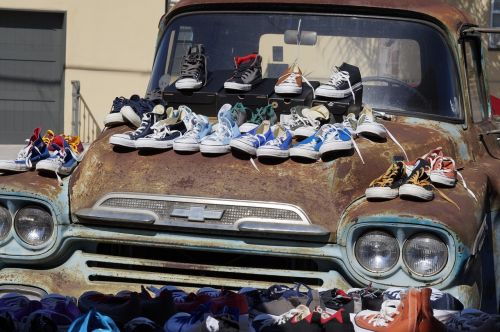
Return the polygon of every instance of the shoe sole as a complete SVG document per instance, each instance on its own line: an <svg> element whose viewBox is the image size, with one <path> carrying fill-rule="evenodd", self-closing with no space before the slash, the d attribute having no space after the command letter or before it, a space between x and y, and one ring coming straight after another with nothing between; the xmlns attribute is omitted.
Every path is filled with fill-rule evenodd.
<svg viewBox="0 0 500 332"><path fill-rule="evenodd" d="M342 90L337 90L333 89L318 87L315 91L315 95L318 96L332 98L345 98L352 95L351 91L350 89ZM352 90L355 92L362 87L362 83L358 83L352 86Z"/></svg>
<svg viewBox="0 0 500 332"><path fill-rule="evenodd" d="M171 141L162 141L144 140L138 139L135 143L135 148L136 148L140 150L149 149L169 149L173 147L173 140Z"/></svg>
<svg viewBox="0 0 500 332"><path fill-rule="evenodd" d="M274 90L276 94L301 94L302 92L302 87L294 86L289 86L277 85Z"/></svg>
<svg viewBox="0 0 500 332"><path fill-rule="evenodd" d="M284 159L285 159L289 158L290 152L289 154L289 150L284 150L266 149L257 149L257 158L268 157Z"/></svg>
<svg viewBox="0 0 500 332"><path fill-rule="evenodd" d="M399 192L398 188L393 189L388 187L372 187L366 189L365 194L367 199L392 199L396 198L399 194Z"/></svg>
<svg viewBox="0 0 500 332"><path fill-rule="evenodd" d="M173 146L173 150L175 151L188 152L196 152L200 150L200 146L199 143L194 144L186 143L174 142Z"/></svg>
<svg viewBox="0 0 500 332"><path fill-rule="evenodd" d="M452 178L451 178L437 174L433 174L431 170L430 178L431 182L439 184L445 186L450 187L454 187L456 183L456 179Z"/></svg>
<svg viewBox="0 0 500 332"><path fill-rule="evenodd" d="M231 82L225 82L224 84L224 88L227 89L233 90L250 91L252 88L252 84L243 84Z"/></svg>
<svg viewBox="0 0 500 332"><path fill-rule="evenodd" d="M4 164L6 165L0 165L0 172L4 171L13 172L26 172L30 170L27 166L22 166L20 165L18 166L14 164L10 165L8 164ZM21 167L23 168L20 168Z"/></svg>
<svg viewBox="0 0 500 332"><path fill-rule="evenodd" d="M138 128L141 124L141 119L130 106L124 106L120 111L124 119L128 121Z"/></svg>
<svg viewBox="0 0 500 332"><path fill-rule="evenodd" d="M120 137L115 137L111 136L109 140L109 143L113 145L131 148L135 148L136 147L135 145L136 141L122 138Z"/></svg>
<svg viewBox="0 0 500 332"><path fill-rule="evenodd" d="M123 124L127 121L123 118L123 115L119 112L115 113L113 113L107 114L104 120L104 125L107 127L115 126L118 125Z"/></svg>
<svg viewBox="0 0 500 332"><path fill-rule="evenodd" d="M403 197L410 197L428 201L432 200L434 197L434 193L431 191L427 190L424 188L416 185L410 184L403 184L399 189L399 195Z"/></svg>
<svg viewBox="0 0 500 332"><path fill-rule="evenodd" d="M291 148L289 151L289 156L292 157L299 157L314 160L318 160L320 157L320 153L316 151L304 150L306 149Z"/></svg>
<svg viewBox="0 0 500 332"><path fill-rule="evenodd" d="M212 145L200 145L200 151L201 153L210 154L224 154L230 152L230 148L231 149L229 145L214 146Z"/></svg>
<svg viewBox="0 0 500 332"><path fill-rule="evenodd" d="M351 141L334 141L336 142L323 143L319 150L320 154L324 154L329 152L349 150L353 148L353 145Z"/></svg>
<svg viewBox="0 0 500 332"><path fill-rule="evenodd" d="M182 90L185 89L199 89L203 86L203 82L198 82L194 84L186 83L180 83L176 82L175 85L176 89Z"/></svg>
<svg viewBox="0 0 500 332"><path fill-rule="evenodd" d="M366 124L362 124L357 127L356 132L359 135L372 135L377 136L382 138L386 138L387 137L387 133L385 129L377 125Z"/></svg>
<svg viewBox="0 0 500 332"><path fill-rule="evenodd" d="M230 142L230 147L239 151L241 151L249 155L255 156L257 152L257 150L252 146L250 146L237 140L235 140Z"/></svg>

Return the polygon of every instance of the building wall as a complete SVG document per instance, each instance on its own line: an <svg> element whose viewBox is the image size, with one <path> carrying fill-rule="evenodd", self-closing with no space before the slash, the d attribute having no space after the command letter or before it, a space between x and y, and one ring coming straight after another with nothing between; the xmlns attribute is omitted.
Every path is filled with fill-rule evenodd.
<svg viewBox="0 0 500 332"><path fill-rule="evenodd" d="M65 69L64 124L65 132L71 133L72 88L71 80L79 80L81 84L81 94L85 101L91 114L95 117L98 124L102 129L102 121L109 110L114 97L123 95L127 97L135 93L143 95L146 89L153 58L158 22L165 10L165 0L83 0L0 0L0 9L17 9L24 10L66 12L66 60Z"/></svg>

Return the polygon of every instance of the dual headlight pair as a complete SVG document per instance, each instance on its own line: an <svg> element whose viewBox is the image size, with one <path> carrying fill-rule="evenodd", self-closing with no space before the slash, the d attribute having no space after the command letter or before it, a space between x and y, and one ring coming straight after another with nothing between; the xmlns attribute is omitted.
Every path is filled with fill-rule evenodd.
<svg viewBox="0 0 500 332"><path fill-rule="evenodd" d="M357 239L354 249L356 258L359 264L365 269L373 273L383 273L391 270L398 262L402 251L402 259L408 270L417 275L425 277L430 277L440 272L446 265L448 258L448 249L446 244L436 235L429 233L418 233L413 235L405 240L401 247L399 241L390 233L378 230L374 230L365 233Z"/></svg>
<svg viewBox="0 0 500 332"><path fill-rule="evenodd" d="M51 238L54 231L54 221L51 214L45 209L41 207L32 205L21 208L12 216L9 210L2 206L0 206L0 242L2 242L10 235L12 228L13 228L19 239L28 245L36 247L44 244Z"/></svg>

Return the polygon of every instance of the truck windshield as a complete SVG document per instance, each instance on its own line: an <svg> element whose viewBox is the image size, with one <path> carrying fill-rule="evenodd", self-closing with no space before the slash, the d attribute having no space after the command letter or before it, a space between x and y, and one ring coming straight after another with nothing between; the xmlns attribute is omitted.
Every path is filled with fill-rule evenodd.
<svg viewBox="0 0 500 332"><path fill-rule="evenodd" d="M429 25L413 21L365 17L301 14L239 13L207 13L182 15L169 22L158 48L148 91L163 89L176 80L179 74L182 59L189 47L195 44L203 44L206 50L208 71L213 74L231 71L234 66L234 57L257 52L262 56L263 76L269 78L277 78L292 62L297 61L305 77L310 81L327 82L334 68L344 62L360 67L363 83L363 102L377 109L401 113L431 115L454 118L461 117L457 77L457 68L447 43L438 30ZM290 35L297 31L299 26L304 35L315 36L298 44L297 38L290 40Z"/></svg>

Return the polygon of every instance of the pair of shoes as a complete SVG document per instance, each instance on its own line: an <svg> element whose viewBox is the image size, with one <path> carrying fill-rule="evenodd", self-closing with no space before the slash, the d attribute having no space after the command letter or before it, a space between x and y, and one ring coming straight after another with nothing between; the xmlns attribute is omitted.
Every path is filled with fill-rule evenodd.
<svg viewBox="0 0 500 332"><path fill-rule="evenodd" d="M272 126L271 125L269 120L264 120L258 127L238 137L231 140L230 145L234 150L237 150L252 156L265 157L288 158L289 154L288 152L292 139L292 133L279 124Z"/></svg>
<svg viewBox="0 0 500 332"><path fill-rule="evenodd" d="M302 94L302 83L304 82L312 89L313 93L313 98L315 94L313 86L303 74L300 68L297 63L294 63L286 69L280 76L278 79L274 89L276 94Z"/></svg>
<svg viewBox="0 0 500 332"><path fill-rule="evenodd" d="M175 87L179 90L187 89L188 90L199 89L206 84L207 76L207 61L205 53L205 48L201 43L188 48L187 54L183 56L180 75L175 83Z"/></svg>
<svg viewBox="0 0 500 332"><path fill-rule="evenodd" d="M132 95L129 99L122 97L116 97L113 102L110 113L105 117L104 122L105 126L109 127L126 123L128 122L138 128L141 124L141 120L144 113L151 112L156 107L165 107L166 104L161 98L149 99L142 98L137 95Z"/></svg>
<svg viewBox="0 0 500 332"><path fill-rule="evenodd" d="M434 317L430 302L431 288L418 289L410 288L405 294L403 294L401 300L388 300L383 302L380 311L364 310L360 312L355 316L354 320L356 327L376 332L383 332L388 331L395 332L412 331L419 332L432 331L438 332L445 331L446 327L438 320Z"/></svg>
<svg viewBox="0 0 500 332"><path fill-rule="evenodd" d="M355 102L355 93L362 88L361 74L358 67L345 63L344 62L341 66L333 68L329 81L319 86L315 91L315 96L330 98L344 98L350 95L353 97L353 102Z"/></svg>
<svg viewBox="0 0 500 332"><path fill-rule="evenodd" d="M256 85L262 81L262 69L261 65L262 61L262 57L258 53L254 53L241 57L237 56L234 58L234 62L235 68L233 74L224 84L224 88L229 90L250 91L254 85Z"/></svg>
<svg viewBox="0 0 500 332"><path fill-rule="evenodd" d="M318 105L310 108L306 107L297 106L290 108L290 114L288 115L283 114L280 119L283 126L290 130L293 136L299 139L311 136L318 130L321 125L328 122L330 118L329 110L323 105Z"/></svg>

